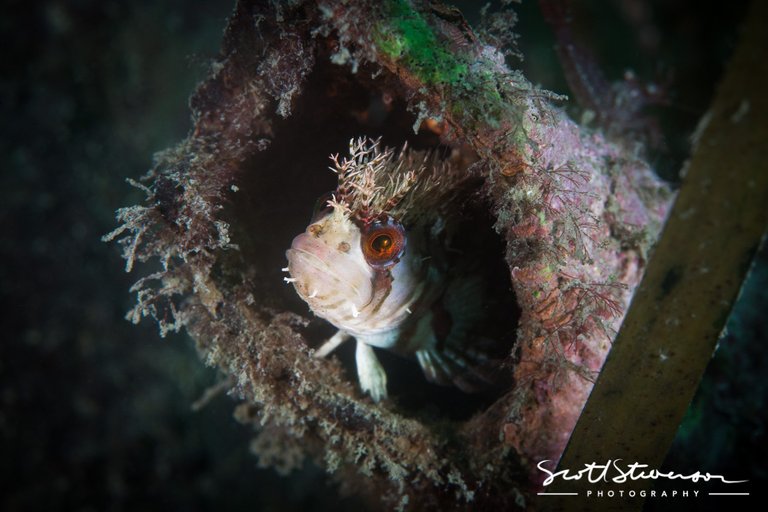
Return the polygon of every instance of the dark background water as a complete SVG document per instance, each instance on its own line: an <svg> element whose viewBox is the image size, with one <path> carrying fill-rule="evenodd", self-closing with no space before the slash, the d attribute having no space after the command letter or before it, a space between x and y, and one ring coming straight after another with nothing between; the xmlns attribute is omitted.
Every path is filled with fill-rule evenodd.
<svg viewBox="0 0 768 512"><path fill-rule="evenodd" d="M338 501L322 470L310 465L286 479L259 467L248 449L251 433L231 418L234 402L222 395L196 413L190 407L219 376L200 362L190 340L182 333L161 339L150 321L134 326L123 319L133 300L128 289L136 277L125 273L117 248L100 242L100 237L115 227L114 209L142 201L142 194L123 181L141 176L151 164L152 154L182 140L190 126L187 98L215 56L231 5L227 1L5 1L0 22L3 53L0 80L0 393L0 510L249 509L253 510L356 509L355 500ZM743 4L707 8L694 1L642 1L587 2L578 12L578 30L598 54L610 78L617 79L628 66L646 78L672 73L670 105L654 110L662 122L667 148L651 156L662 174L673 181L687 149L687 138L706 106L725 62L736 41ZM738 478L766 481L766 403L765 321L768 256L764 250L667 462L671 469L719 472ZM530 79L559 93L569 92L552 51L552 38L533 1L520 6L520 46L527 59L521 64ZM464 1L470 22L478 4Z"/></svg>

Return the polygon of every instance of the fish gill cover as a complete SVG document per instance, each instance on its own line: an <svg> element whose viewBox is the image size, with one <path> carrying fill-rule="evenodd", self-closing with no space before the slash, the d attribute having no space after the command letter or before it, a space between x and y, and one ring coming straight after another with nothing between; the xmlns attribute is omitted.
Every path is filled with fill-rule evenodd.
<svg viewBox="0 0 768 512"><path fill-rule="evenodd" d="M146 202L118 210L119 227L105 238L121 242L128 272L139 262L154 262L156 271L140 276L133 288L138 299L129 319L155 318L162 333L185 329L195 341L205 363L221 368L239 401L235 416L260 432L252 447L263 462L287 473L308 457L325 466L347 491L370 497L373 503L418 509L526 505L536 461L560 456L618 329L672 197L634 147L580 127L565 115L555 95L532 85L521 73L509 68L501 52L475 33L458 11L434 2L397 0L260 2L240 0L225 32L221 54L191 99L194 128L183 142L157 155L154 166L138 186L146 192ZM505 356L506 386L489 395L457 397L460 392L418 388L419 375L397 360L391 400L376 405L360 391L341 358L317 359L312 353L331 332L282 281L286 250L293 236L304 229L316 197L334 187L328 157L343 151L351 137L381 137L385 146L432 149L462 161L480 184L466 192L472 223L481 236L499 295L497 303L511 335Z"/></svg>

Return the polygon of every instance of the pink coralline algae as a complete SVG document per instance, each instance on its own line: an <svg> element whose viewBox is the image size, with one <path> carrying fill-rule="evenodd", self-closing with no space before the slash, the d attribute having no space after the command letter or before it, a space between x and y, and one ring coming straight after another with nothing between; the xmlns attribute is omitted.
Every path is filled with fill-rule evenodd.
<svg viewBox="0 0 768 512"><path fill-rule="evenodd" d="M144 182L146 203L118 211L120 226L109 238L120 238L127 262L160 261L155 272L141 277L134 287L139 301L129 318L154 317L164 332L184 328L196 342L204 361L228 375L241 402L235 416L259 431L253 446L262 463L288 472L308 456L332 472L344 492L355 492L389 508L442 509L525 506L539 460L558 460L611 345L662 223L672 195L632 145L577 126L557 105L559 98L530 84L521 74L508 68L499 52L474 33L456 10L430 2L395 0L384 2L350 1L239 2L225 34L221 55L191 100L194 128L188 138L160 155ZM378 406L361 393L338 358L316 359L312 352L330 332L282 281L285 247L305 227L315 199L334 185L327 156L342 152L351 137L381 136L386 145L436 149L461 160L479 184L468 197L477 232L487 232L488 261L499 265L493 281L511 302L505 316L512 333L503 368L504 388L488 399L467 395L456 401L470 406L462 417L452 405L434 405L430 388L417 397L416 382L406 381ZM413 379L407 372L390 379Z"/></svg>

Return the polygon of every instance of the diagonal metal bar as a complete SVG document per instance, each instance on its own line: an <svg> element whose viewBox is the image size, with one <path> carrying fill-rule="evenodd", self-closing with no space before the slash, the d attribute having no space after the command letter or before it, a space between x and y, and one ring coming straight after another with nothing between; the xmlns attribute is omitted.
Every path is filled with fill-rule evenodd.
<svg viewBox="0 0 768 512"><path fill-rule="evenodd" d="M558 468L577 472L587 464L622 459L624 463L639 462L659 469L713 352L734 301L768 223L768 32L763 25L768 17L768 2L754 1L739 44L731 60L710 111L702 118L684 182L659 242L606 363L579 420ZM631 510L643 507L638 497L606 500L585 499L586 490L631 488L603 482L592 484L584 479L568 481L557 479L547 492L578 492L579 496L541 496L539 505L542 510ZM651 479L632 483L632 489L650 488Z"/></svg>

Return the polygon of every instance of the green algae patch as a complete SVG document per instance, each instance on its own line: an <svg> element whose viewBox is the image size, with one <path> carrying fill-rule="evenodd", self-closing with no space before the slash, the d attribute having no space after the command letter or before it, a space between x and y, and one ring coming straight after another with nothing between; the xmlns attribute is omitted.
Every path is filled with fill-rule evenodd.
<svg viewBox="0 0 768 512"><path fill-rule="evenodd" d="M375 41L382 53L393 60L398 61L410 70L426 85L448 84L453 85L461 81L468 74L468 65L449 53L439 41L432 28L421 14L414 9L406 0L394 0L387 5L388 21L377 24Z"/></svg>
<svg viewBox="0 0 768 512"><path fill-rule="evenodd" d="M475 129L477 124L495 129L502 129L506 121L521 118L521 113L513 101L521 92L509 83L499 80L499 73L495 63L488 61L486 56L476 53L470 54L455 48L455 44L431 24L429 14L415 9L408 0L390 0L384 7L385 19L375 24L373 41L380 53L409 72L425 86L436 86L441 88L446 97L450 99L448 113L471 130ZM513 141L518 148L527 143L527 139ZM479 47L475 46L475 53Z"/></svg>

